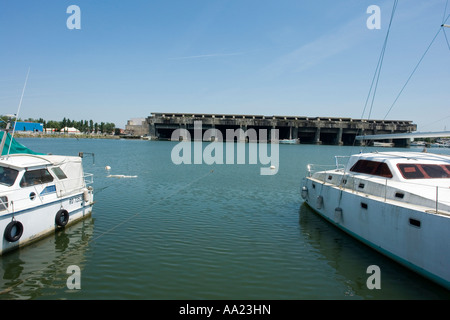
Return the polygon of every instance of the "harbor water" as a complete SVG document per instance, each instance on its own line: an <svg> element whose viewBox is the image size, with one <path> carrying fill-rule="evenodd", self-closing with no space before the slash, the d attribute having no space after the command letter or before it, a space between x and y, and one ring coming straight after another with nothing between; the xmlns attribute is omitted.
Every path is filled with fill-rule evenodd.
<svg viewBox="0 0 450 320"><path fill-rule="evenodd" d="M260 175L260 169L269 165L260 163L229 164L174 164L171 154L177 142L159 141L56 138L19 138L19 142L38 152L73 155L84 152L84 171L94 174L94 204L92 217L31 245L1 257L0 299L234 299L288 300L321 299L450 299L450 292L428 281L381 255L335 228L304 205L299 192L308 163L334 164L334 155L348 155L360 151L358 147L302 145L278 145L279 159L275 175ZM380 268L380 289L368 289L367 282L369 277L368 268L374 265ZM80 288L69 288L68 282L73 266L79 269ZM450 149L435 149L439 152L450 154Z"/></svg>

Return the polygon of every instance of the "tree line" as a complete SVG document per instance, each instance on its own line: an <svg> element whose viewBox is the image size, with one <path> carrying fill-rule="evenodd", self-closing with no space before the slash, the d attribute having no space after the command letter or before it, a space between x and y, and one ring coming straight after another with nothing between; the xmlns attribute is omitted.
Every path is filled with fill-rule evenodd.
<svg viewBox="0 0 450 320"><path fill-rule="evenodd" d="M59 131L66 127L72 127L77 129L83 133L100 133L98 132L110 134L114 133L115 129L115 124L107 122L101 122L99 123L92 120L83 120L77 121L64 118L62 121L56 121L52 120L48 121L43 120L43 124L44 128L53 128Z"/></svg>
<svg viewBox="0 0 450 320"><path fill-rule="evenodd" d="M114 123L104 122L97 123L92 120L82 120L78 121L69 119L64 117L63 120L59 121L51 120L47 121L41 118L35 119L30 118L23 120L17 118L17 122L29 122L42 123L44 129L54 129L59 132L66 127L72 127L78 130L82 133L101 133L114 134L116 127ZM4 125L7 121L6 117L2 116L1 118L2 122L2 127L6 127Z"/></svg>

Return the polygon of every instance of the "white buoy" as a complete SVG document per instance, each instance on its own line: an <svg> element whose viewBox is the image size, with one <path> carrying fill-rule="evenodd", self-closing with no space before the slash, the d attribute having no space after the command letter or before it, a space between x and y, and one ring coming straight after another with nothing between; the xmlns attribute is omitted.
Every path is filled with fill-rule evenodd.
<svg viewBox="0 0 450 320"><path fill-rule="evenodd" d="M110 170L112 168L110 166L106 166L105 168L106 170Z"/></svg>
<svg viewBox="0 0 450 320"><path fill-rule="evenodd" d="M270 165L270 169L275 169L275 166L273 164L271 167Z"/></svg>

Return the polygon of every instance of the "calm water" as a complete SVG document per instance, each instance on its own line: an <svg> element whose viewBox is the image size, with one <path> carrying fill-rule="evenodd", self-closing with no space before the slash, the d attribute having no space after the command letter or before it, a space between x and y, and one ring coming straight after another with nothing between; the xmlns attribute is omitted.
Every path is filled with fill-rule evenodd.
<svg viewBox="0 0 450 320"><path fill-rule="evenodd" d="M299 193L300 185L307 163L334 164L334 154L347 155L360 150L348 147L299 145L279 145L280 159L278 174L271 176L260 176L261 164L227 165L174 165L171 160L171 150L177 143L119 140L37 139L28 138L18 140L35 151L58 154L77 155L79 151L95 153L95 158L89 157L84 158L85 171L94 174L95 203L92 217L67 229L30 246L1 257L0 299L300 299L450 299L450 293L387 259L339 231L305 207ZM381 270L381 290L370 290L366 287L367 269L371 265L378 265ZM65 282L69 276L66 268L75 264L81 268L81 290L69 290ZM107 177L108 174L137 176L136 178L122 179ZM112 167L109 173L104 169L107 165Z"/></svg>

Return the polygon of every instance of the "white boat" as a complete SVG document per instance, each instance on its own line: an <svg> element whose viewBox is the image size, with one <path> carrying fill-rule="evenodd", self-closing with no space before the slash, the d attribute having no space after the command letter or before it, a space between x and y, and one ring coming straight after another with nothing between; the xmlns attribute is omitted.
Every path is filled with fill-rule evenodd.
<svg viewBox="0 0 450 320"><path fill-rule="evenodd" d="M379 142L375 141L374 144L375 147L394 147L394 143L390 142Z"/></svg>
<svg viewBox="0 0 450 320"><path fill-rule="evenodd" d="M414 141L410 143L410 146L413 147L424 147L422 148L426 147L426 143L423 141Z"/></svg>
<svg viewBox="0 0 450 320"><path fill-rule="evenodd" d="M299 139L283 139L279 140L279 143L282 144L299 144Z"/></svg>
<svg viewBox="0 0 450 320"><path fill-rule="evenodd" d="M350 156L346 165L339 165L340 156L336 158L336 164L333 169L316 171L314 166L308 165L308 175L304 178L301 194L306 203L317 213L336 226L369 246L403 265L450 290L450 155L431 154L426 152L381 152L379 153L361 153ZM450 131L441 132L386 134L356 136L356 140L375 140L450 137Z"/></svg>
<svg viewBox="0 0 450 320"><path fill-rule="evenodd" d="M36 154L20 145L12 147L20 153L1 155L0 160L0 230L2 238L0 250L0 254L28 244L53 233L58 229L63 228L80 220L90 215L92 211L93 201L93 189L91 185L93 181L93 175L84 173L81 156L65 156ZM8 145L2 146L0 150L12 150ZM6 139L1 139L3 144Z"/></svg>
<svg viewBox="0 0 450 320"><path fill-rule="evenodd" d="M376 250L450 290L450 156L416 152L383 152L381 153L363 153L350 156L345 166L340 165L338 160L332 169L315 172L313 165L308 165L308 176L305 177L301 193L304 200L314 211L339 228Z"/></svg>

